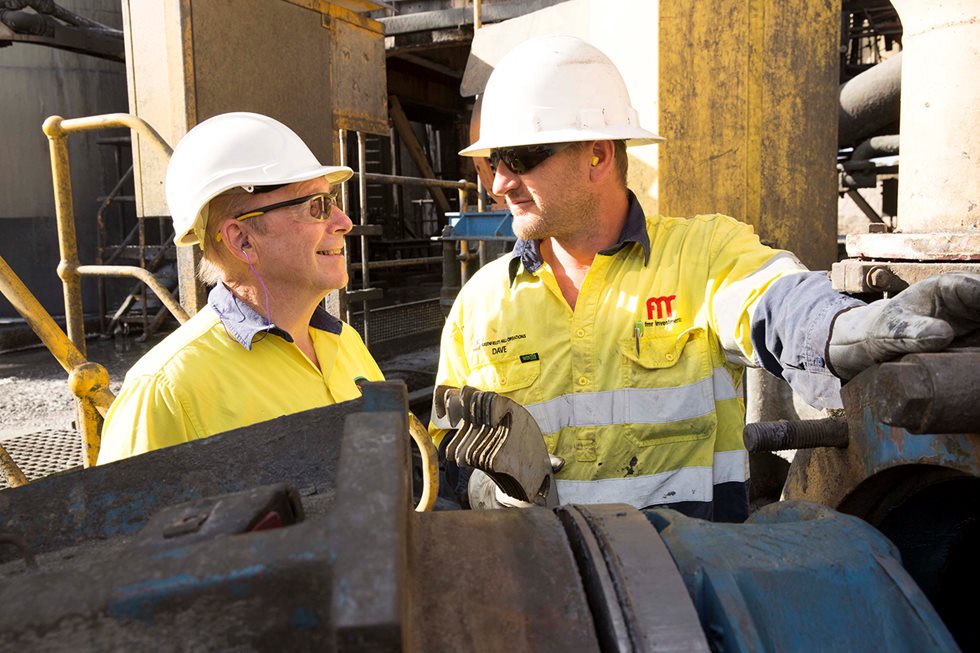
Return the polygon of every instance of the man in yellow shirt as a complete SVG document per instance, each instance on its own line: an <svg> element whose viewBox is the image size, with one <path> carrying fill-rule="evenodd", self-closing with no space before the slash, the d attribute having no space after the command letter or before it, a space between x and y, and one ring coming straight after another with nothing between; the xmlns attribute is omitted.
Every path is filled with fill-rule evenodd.
<svg viewBox="0 0 980 653"><path fill-rule="evenodd" d="M201 245L204 257L198 274L205 283L214 285L205 308L147 353L127 374L121 391L106 416L99 459L101 464L281 416L358 397L357 380L383 380L381 372L354 329L324 311L321 305L327 293L348 283L343 239L353 224L336 204L336 186L353 176L350 168L322 166L301 139L284 124L251 112L218 115L194 127L179 143L167 168L166 197L173 216L177 246Z"/></svg>
<svg viewBox="0 0 980 653"><path fill-rule="evenodd" d="M792 254L762 245L749 226L721 214L690 218L647 217L626 185L626 146L663 140L640 126L621 75L607 56L579 38L554 36L528 40L503 57L490 77L483 98L480 138L460 154L488 158L494 173L492 192L505 198L519 239L512 254L486 265L461 289L444 328L436 385L470 386L503 394L527 407L543 433L550 453L566 461L554 478L561 503L627 503L637 507L666 506L693 516L740 522L747 516L748 457L743 445L742 367L759 366L788 380L797 392L817 407L839 405L840 383L870 365L906 352L935 350L980 325L980 275L948 275L920 283L893 299L869 305L833 291L825 273L808 271ZM488 476L474 473L466 487L463 473L455 489L486 504ZM448 423L435 420L433 436L445 446ZM496 502L515 505L496 487Z"/></svg>

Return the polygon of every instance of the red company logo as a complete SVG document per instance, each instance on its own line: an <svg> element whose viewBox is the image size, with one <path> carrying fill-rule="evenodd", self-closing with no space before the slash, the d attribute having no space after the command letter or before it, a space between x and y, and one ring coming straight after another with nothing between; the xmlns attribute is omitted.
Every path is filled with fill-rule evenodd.
<svg viewBox="0 0 980 653"><path fill-rule="evenodd" d="M653 314L656 309L656 319L664 319L666 312L666 318L672 318L672 303L676 298L675 294L670 296L652 297L648 298L646 302L647 316L647 320L654 320Z"/></svg>

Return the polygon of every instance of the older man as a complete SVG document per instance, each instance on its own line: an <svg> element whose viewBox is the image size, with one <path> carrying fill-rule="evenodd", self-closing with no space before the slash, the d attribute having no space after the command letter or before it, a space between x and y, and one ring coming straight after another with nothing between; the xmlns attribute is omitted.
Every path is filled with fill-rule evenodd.
<svg viewBox="0 0 980 653"><path fill-rule="evenodd" d="M747 455L743 445L742 366L760 366L786 379L815 406L839 405L839 383L870 365L905 352L937 350L980 324L980 276L951 275L922 282L893 299L868 305L833 291L825 273L808 272L792 254L763 246L750 227L724 215L708 215L685 219L645 215L626 183L626 146L656 142L663 139L641 127L618 69L600 50L577 38L558 36L528 40L504 56L490 77L483 100L480 138L462 155L488 158L494 172L493 193L506 198L518 239L512 255L483 267L460 292L444 329L437 384L475 387L502 393L526 406L544 433L549 450L566 461L555 478L562 503L627 503L638 507L667 506L695 516L735 522L747 516ZM487 475L473 474L468 493L485 504ZM497 488L497 502L513 505Z"/></svg>
<svg viewBox="0 0 980 653"><path fill-rule="evenodd" d="M173 215L177 246L201 245L204 257L199 273L204 282L214 285L205 308L151 350L129 370L122 389L106 417L99 460L100 464L289 414L358 397L357 380L382 380L382 373L354 329L324 311L321 303L328 292L347 283L344 241L352 222L336 205L336 186L352 176L350 168L322 166L301 139L286 126L264 115L231 112L210 119L193 128L177 146L167 170L166 195Z"/></svg>

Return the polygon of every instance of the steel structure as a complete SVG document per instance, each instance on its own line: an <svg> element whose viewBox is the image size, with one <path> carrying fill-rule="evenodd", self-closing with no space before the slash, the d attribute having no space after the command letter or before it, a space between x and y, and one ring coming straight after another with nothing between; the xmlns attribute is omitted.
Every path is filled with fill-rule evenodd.
<svg viewBox="0 0 980 653"><path fill-rule="evenodd" d="M410 469L404 384L367 384L362 399L291 416L92 469L54 477L0 493L0 611L4 646L26 648L267 650L406 651L481 650L641 651L872 650L909 651L957 649L948 632L902 566L893 546L864 522L812 504L791 502L771 507L741 525L711 524L667 510L640 511L625 505L413 513L410 508Z"/></svg>

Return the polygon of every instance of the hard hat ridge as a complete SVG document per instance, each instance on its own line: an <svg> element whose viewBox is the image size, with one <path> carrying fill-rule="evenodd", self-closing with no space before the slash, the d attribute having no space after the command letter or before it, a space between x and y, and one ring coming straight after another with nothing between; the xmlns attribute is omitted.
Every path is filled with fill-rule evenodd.
<svg viewBox="0 0 980 653"><path fill-rule="evenodd" d="M298 135L285 125L267 116L245 112L233 112L212 117L191 129L177 145L168 166L165 187L167 202L173 217L175 232L175 242L178 246L203 245L208 212L208 203L220 194L237 187L251 193L255 187L284 185L324 177L332 184L342 183L352 176L352 170L344 166L323 166Z"/></svg>

